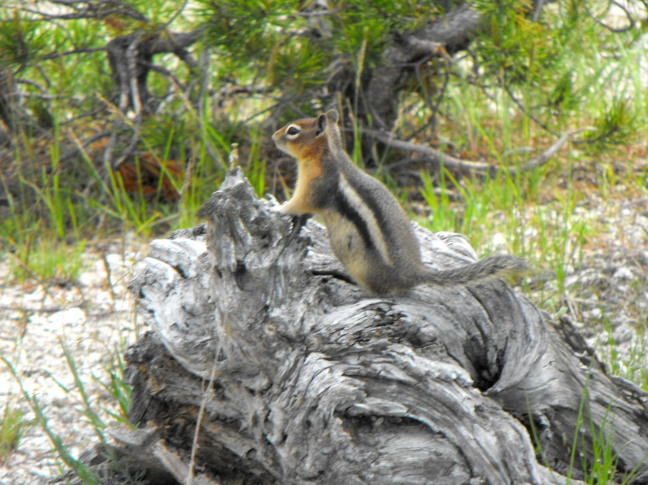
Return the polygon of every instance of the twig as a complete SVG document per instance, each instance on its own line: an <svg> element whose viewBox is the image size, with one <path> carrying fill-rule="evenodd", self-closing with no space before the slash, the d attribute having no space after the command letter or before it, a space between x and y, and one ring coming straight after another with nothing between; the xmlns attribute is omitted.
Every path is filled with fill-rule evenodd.
<svg viewBox="0 0 648 485"><path fill-rule="evenodd" d="M443 69L444 79L439 93L435 102L433 103L429 100L427 95L423 95L422 97L424 101L431 113L428 118L428 122L422 126L415 134L419 133L426 129L430 125L432 125L433 134L436 132L436 125L437 115L446 92L450 77L450 68L452 61L447 55L441 59L446 69ZM417 63L415 66L415 70L417 81L421 87L421 91L424 92L424 83L420 71L420 67L422 63Z"/></svg>
<svg viewBox="0 0 648 485"><path fill-rule="evenodd" d="M316 17L320 17L325 16L334 15L342 11L342 8L334 8L336 9L322 10L310 12L296 12L295 15L299 17L309 18Z"/></svg>
<svg viewBox="0 0 648 485"><path fill-rule="evenodd" d="M521 169L523 171L529 171L539 167L543 165L558 152L558 151L571 137L574 132L570 130L565 133L555 142L542 152L539 156L531 158Z"/></svg>
<svg viewBox="0 0 648 485"><path fill-rule="evenodd" d="M55 59L66 56L78 54L85 54L89 53L102 52L106 50L106 47L99 47L95 48L77 48L69 51L63 52L55 52L42 56L41 60L50 60Z"/></svg>
<svg viewBox="0 0 648 485"><path fill-rule="evenodd" d="M537 124L548 132L555 136L558 136L558 133L553 130L547 125L541 121L527 109L519 99L513 94L507 81L505 78L501 84L509 96L522 112L526 114L532 120Z"/></svg>
<svg viewBox="0 0 648 485"><path fill-rule="evenodd" d="M152 63L146 63L145 66L150 70L156 72L173 80L175 85L177 85L181 90L186 90L186 86L171 72L163 67L156 65Z"/></svg>
<svg viewBox="0 0 648 485"><path fill-rule="evenodd" d="M531 19L534 23L538 21L543 8L545 3L545 0L536 0L531 18Z"/></svg>
<svg viewBox="0 0 648 485"><path fill-rule="evenodd" d="M611 3L621 10L622 10L626 17L629 22L628 26L617 28L612 26L606 23L595 16L588 6L586 2L583 3L583 7L584 7L588 15L592 20L598 24L614 33L623 33L632 30L635 26L635 20L632 15L626 7L619 2L613 0L609 0Z"/></svg>
<svg viewBox="0 0 648 485"><path fill-rule="evenodd" d="M196 421L196 426L192 444L190 459L188 467L188 475L185 481L185 485L192 485L194 477L194 471L199 443L199 435L204 417L208 399L214 395L212 390L216 376L218 361L218 357L221 351L220 347L221 343L220 339L214 354L214 359L209 378L198 413ZM227 315L222 315L221 318L227 319Z"/></svg>
<svg viewBox="0 0 648 485"><path fill-rule="evenodd" d="M70 133L76 146L60 156L60 162L66 161L73 156L80 152L89 160L91 160L90 156L85 149L87 147L91 144L103 138L108 138L111 134L108 130L94 135L82 142L78 139L72 130Z"/></svg>

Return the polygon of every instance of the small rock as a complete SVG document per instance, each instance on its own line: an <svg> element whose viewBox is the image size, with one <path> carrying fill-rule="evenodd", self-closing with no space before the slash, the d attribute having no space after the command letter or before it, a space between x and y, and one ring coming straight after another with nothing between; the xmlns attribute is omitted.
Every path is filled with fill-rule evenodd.
<svg viewBox="0 0 648 485"><path fill-rule="evenodd" d="M622 344L628 343L632 341L636 334L629 326L621 324L615 329L613 333L613 339L617 345Z"/></svg>
<svg viewBox="0 0 648 485"><path fill-rule="evenodd" d="M628 281L634 278L634 276L632 272L628 267L624 266L623 266L615 270L613 277L616 281Z"/></svg>
<svg viewBox="0 0 648 485"><path fill-rule="evenodd" d="M81 308L73 307L51 314L48 319L50 325L55 328L62 328L66 326L76 326L86 321L87 317L85 312Z"/></svg>

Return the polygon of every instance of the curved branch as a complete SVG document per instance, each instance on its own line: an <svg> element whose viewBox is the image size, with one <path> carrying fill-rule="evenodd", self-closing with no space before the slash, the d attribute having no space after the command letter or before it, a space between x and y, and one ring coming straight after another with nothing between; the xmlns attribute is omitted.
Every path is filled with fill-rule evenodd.
<svg viewBox="0 0 648 485"><path fill-rule="evenodd" d="M77 48L64 52L55 52L45 55L40 58L42 60L49 60L67 56L71 55L93 53L106 51L106 47L97 47L95 48Z"/></svg>
<svg viewBox="0 0 648 485"><path fill-rule="evenodd" d="M627 32L635 28L636 22L632 15L626 6L619 2L615 0L608 0L610 3L620 9L624 14L629 23L627 26L618 28L611 25L598 18L590 9L586 2L583 5L589 17L595 22L605 28L614 33L622 33Z"/></svg>
<svg viewBox="0 0 648 485"><path fill-rule="evenodd" d="M484 162L459 159L425 145L410 142L394 138L393 134L365 128L363 134L370 136L395 149L419 153L435 163L454 172L463 173L483 173L487 172L493 175L503 168ZM509 174L533 170L543 165L549 161L571 137L574 131L568 131L562 135L551 145L544 150L539 156L530 158L523 166L518 168L514 167L510 167L506 169Z"/></svg>

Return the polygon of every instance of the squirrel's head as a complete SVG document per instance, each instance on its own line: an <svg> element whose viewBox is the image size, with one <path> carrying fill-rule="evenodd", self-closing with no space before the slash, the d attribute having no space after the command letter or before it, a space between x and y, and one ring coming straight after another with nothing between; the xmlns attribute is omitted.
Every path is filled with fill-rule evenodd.
<svg viewBox="0 0 648 485"><path fill-rule="evenodd" d="M298 159L314 155L318 151L324 151L328 146L328 137L332 129L336 127L339 117L337 111L330 109L327 113L321 114L316 118L302 119L291 123L283 127L275 132L272 137L274 142L279 149Z"/></svg>

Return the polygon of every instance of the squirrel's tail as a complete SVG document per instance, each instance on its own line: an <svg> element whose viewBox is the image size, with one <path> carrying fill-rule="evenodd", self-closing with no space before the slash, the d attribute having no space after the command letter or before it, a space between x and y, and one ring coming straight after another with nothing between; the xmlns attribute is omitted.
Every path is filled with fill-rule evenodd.
<svg viewBox="0 0 648 485"><path fill-rule="evenodd" d="M523 259L508 255L495 255L479 261L449 270L438 270L426 269L421 279L421 283L430 283L442 286L456 285L477 282L487 279L502 276L506 274L512 274L523 273L529 269L527 262Z"/></svg>

